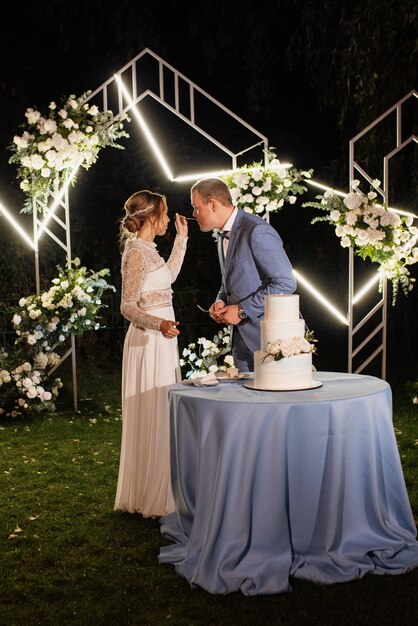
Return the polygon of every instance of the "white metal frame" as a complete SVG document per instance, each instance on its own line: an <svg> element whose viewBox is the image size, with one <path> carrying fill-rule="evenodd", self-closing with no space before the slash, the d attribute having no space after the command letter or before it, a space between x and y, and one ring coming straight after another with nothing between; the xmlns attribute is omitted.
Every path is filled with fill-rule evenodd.
<svg viewBox="0 0 418 626"><path fill-rule="evenodd" d="M99 106L106 110L110 99L109 93L113 89L117 89L117 112L113 114L115 121L148 96L154 99L208 140L231 158L231 169L235 169L237 165L237 158L247 152L259 146L263 147L265 165L267 162L266 150L268 146L268 139L262 134L189 79L160 57L147 48L146 48L123 67L114 75L88 96L86 102L99 99ZM243 126L254 135L256 142L235 153L227 146L223 144L199 126L196 120L196 94L198 94L221 110L233 120ZM138 79L139 64L146 57L150 57L158 63L158 93L149 89L141 89ZM166 80L171 80L174 94L174 106L170 103L166 94L165 84ZM180 102L180 83L184 83L188 90L188 107ZM121 86L121 81L126 82L130 87L131 102L127 102L124 92ZM173 181L177 179L169 176Z"/></svg>
<svg viewBox="0 0 418 626"><path fill-rule="evenodd" d="M40 236L44 233L50 237L58 245L64 250L67 262L71 262L71 240L70 225L69 196L68 191L69 181L59 190L57 186L52 193L52 202L50 207L35 199L32 200L33 216L33 229L35 248L34 252L35 258L35 270L36 292L39 296L40 290L39 249L38 243ZM63 355L61 355L60 361L49 370L49 376L58 368L65 359L71 355L72 363L73 395L74 411L78 410L77 376L76 371L76 360L75 335L70 335L70 346ZM57 225L58 231L63 237L58 236L51 228L51 222ZM57 213L62 213L61 218ZM56 345L51 348L56 349Z"/></svg>
<svg viewBox="0 0 418 626"><path fill-rule="evenodd" d="M348 341L348 372L353 372L353 360L369 343L376 335L380 336L380 342L377 348L355 369L355 373L361 373L376 357L381 356L381 378L386 378L388 296L387 281L384 280L381 298L360 321L356 323L354 318L355 314L354 285L355 285L354 254L351 247L349 253L348 317L349 324ZM412 98L418 98L418 92L412 91L400 100L349 141L349 187L358 174L365 180L371 183L373 178L360 166L355 157L356 143L389 116L393 114L395 119L396 129L395 147L383 157L383 186L377 190L381 195L384 205L389 203L389 161L411 142L418 143L417 135L412 135L402 140L402 113L404 104ZM377 323L375 327L363 341L356 346L354 345L357 332L373 317L377 315Z"/></svg>
<svg viewBox="0 0 418 626"><path fill-rule="evenodd" d="M264 161L267 166L267 154L268 142L267 138L155 54L149 48L144 50L87 97L85 102L99 100L101 109L108 110L109 106L109 91L116 88L117 92L117 110L113 112L112 123L116 120L149 95L193 128L230 157L232 170L237 167L237 157L258 146L263 146ZM55 189L51 196L53 201L50 208L33 199L33 225L34 241L36 292L40 293L39 256L38 240L43 232L53 239L65 252L67 261L71 261L71 246L69 200L68 193L69 181L60 189ZM256 140L254 144L247 146L239 152L235 153L208 133L197 124L195 118L196 107L195 96L198 93L252 133ZM141 91L138 87L138 62L148 55L158 61L158 81L159 87L158 94L149 89ZM52 373L70 354L72 358L73 395L74 409L77 410L77 380L75 338L71 334L71 345L54 368L49 372ZM180 105L179 90L179 81L184 81L189 91L189 115L182 113ZM164 80L168 77L173 81L174 89L174 108L165 98ZM128 77L132 90L132 101L126 103L121 83L121 79ZM51 229L49 225L52 219L62 229L63 239L57 236ZM59 217L56 213L63 208L63 216Z"/></svg>
<svg viewBox="0 0 418 626"><path fill-rule="evenodd" d="M110 99L116 100L116 110L112 109L113 113L112 123L131 110L139 115L137 104L147 97L151 97L203 136L231 158L231 170L238 167L238 157L259 146L263 153L264 166L268 165L268 142L267 138L150 50L145 49L87 97L86 102L93 101L103 110L108 110ZM354 325L354 306L360 294L354 294L354 257L351 248L349 254L349 278L347 324L349 328L348 371L352 372L352 361L376 334L382 333L381 343L377 350L363 362L356 372L361 372L377 355L382 354L382 378L386 376L387 290L385 285L381 299L361 321ZM53 201L50 208L43 206L38 208L37 203L33 202L33 222L36 282L37 294L40 288L38 239L43 232L54 240L65 252L67 260L71 260L71 246L68 189L70 180L59 190L55 189L52 195ZM196 123L196 93L200 96L220 109L233 120L241 125L254 136L255 142L235 153L227 146L223 144ZM389 160L412 141L417 142L417 136L412 136L402 142L402 104L412 97L418 97L417 92L413 91L397 103L350 141L350 183L354 178L355 172L359 172L365 179L371 181L370 177L355 160L355 152L356 142L390 114L396 112L397 137L396 146L384 159L383 189L379 190L386 204L388 196ZM141 89L140 82L139 63L148 56L157 62L158 88L156 93L150 89ZM365 323L377 313L381 314L381 320L369 336L355 348L354 339L356 334ZM74 400L74 406L77 411L77 394L75 340L72 335L71 345L60 362L72 354L72 365ZM317 298L329 308L335 309L302 277L298 275L298 279ZM52 219L64 232L64 241L55 235L48 225ZM180 86L186 86L188 92L187 107L180 102ZM162 161L163 168L170 180L178 182L186 177L173 177L167 163ZM171 81L171 85L174 96L170 102L166 95L167 81ZM157 156L159 149L152 137L145 135ZM0 210L11 220L8 211L0 204ZM327 189L324 185L307 180L312 185ZM61 207L65 215L60 218L57 214ZM124 88L124 80L129 85L130 90ZM143 131L147 129L143 119ZM344 321L343 315L339 314L339 319ZM43 220L38 216L43 212Z"/></svg>

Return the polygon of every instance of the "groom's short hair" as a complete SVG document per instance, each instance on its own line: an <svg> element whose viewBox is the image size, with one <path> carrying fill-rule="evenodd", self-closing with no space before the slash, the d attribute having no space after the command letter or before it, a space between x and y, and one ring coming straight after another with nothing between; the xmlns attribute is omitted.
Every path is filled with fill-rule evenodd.
<svg viewBox="0 0 418 626"><path fill-rule="evenodd" d="M231 194L229 189L225 182L218 178L208 178L206 179L202 179L196 182L191 188L191 195L194 192L198 192L206 202L211 198L213 198L223 205L233 205Z"/></svg>

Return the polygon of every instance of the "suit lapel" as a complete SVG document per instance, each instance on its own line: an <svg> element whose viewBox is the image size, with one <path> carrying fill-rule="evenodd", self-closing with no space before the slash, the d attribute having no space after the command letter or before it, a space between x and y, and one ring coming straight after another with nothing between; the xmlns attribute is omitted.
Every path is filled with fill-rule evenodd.
<svg viewBox="0 0 418 626"><path fill-rule="evenodd" d="M233 225L230 234L228 247L225 262L225 270L224 274L227 275L229 268L231 258L233 257L239 230L240 229L244 211L241 209L239 209Z"/></svg>

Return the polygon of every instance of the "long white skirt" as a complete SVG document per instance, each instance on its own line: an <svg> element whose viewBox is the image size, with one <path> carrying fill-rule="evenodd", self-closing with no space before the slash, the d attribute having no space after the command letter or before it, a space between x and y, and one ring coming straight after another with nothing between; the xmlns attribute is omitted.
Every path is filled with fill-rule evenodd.
<svg viewBox="0 0 418 626"><path fill-rule="evenodd" d="M114 509L140 513L145 517L164 516L175 511L170 478L170 445L168 387L181 379L177 339L167 339L158 331L138 328L130 324L124 343L122 373L122 436L119 474ZM169 319L175 319L172 307L152 310L153 315Z"/></svg>

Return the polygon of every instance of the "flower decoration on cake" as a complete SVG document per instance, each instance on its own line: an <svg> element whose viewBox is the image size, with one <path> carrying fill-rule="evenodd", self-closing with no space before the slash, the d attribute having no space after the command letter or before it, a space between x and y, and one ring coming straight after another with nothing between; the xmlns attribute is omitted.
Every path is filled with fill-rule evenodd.
<svg viewBox="0 0 418 626"><path fill-rule="evenodd" d="M296 204L297 196L303 194L307 189L303 182L307 179L311 178L313 170L303 171L282 165L277 158L274 149L268 149L266 153L268 165L264 166L261 162L256 162L249 166L243 166L233 173L220 177L228 186L235 205L247 212L257 214L267 214L279 211L286 204Z"/></svg>
<svg viewBox="0 0 418 626"><path fill-rule="evenodd" d="M19 135L15 135L9 148L13 153L8 162L18 165L17 177L21 179L20 187L28 197L21 212L31 212L32 208L31 198L35 198L44 204L56 185L61 185L72 175L78 166L88 169L97 160L99 152L103 147L108 146L124 149L118 142L120 138L129 136L123 129L123 120L130 121L125 113L115 122L112 110L100 111L98 107L85 102L91 91L87 91L78 98L74 95L64 98L60 107L54 102L49 103L49 112L44 115L35 108L28 108L25 113L26 123L21 125L23 132ZM72 184L76 183L76 178L72 177Z"/></svg>
<svg viewBox="0 0 418 626"><path fill-rule="evenodd" d="M186 378L191 379L210 373L225 372L229 368L235 366L231 352L229 327L224 327L213 336L212 341L202 337L198 338L196 342L189 343L187 347L183 349L180 361L180 366L184 369Z"/></svg>
<svg viewBox="0 0 418 626"><path fill-rule="evenodd" d="M262 359L263 363L268 358L272 358L275 362L285 358L298 355L304 353L310 353L314 354L316 351L315 343L318 341L314 337L314 331L308 331L305 335L306 337L296 336L292 338L281 339L267 344L267 350Z"/></svg>
<svg viewBox="0 0 418 626"><path fill-rule="evenodd" d="M366 194L359 189L359 180L354 180L351 184L352 191L343 198L331 190L326 191L323 195L315 196L321 202L307 202L302 206L312 206L328 212L326 216L313 218L312 222L327 221L334 225L336 234L340 238L342 247L352 247L354 253L364 259L368 259L379 264L380 279L378 291L382 291L384 277L390 280L393 286L392 301L395 305L399 284L406 295L412 290L415 279L411 277L407 266L418 261L418 228L413 225L413 217L409 215L403 215L378 203L376 190L380 188L380 180L372 180L370 191Z"/></svg>

